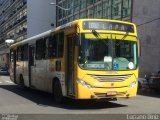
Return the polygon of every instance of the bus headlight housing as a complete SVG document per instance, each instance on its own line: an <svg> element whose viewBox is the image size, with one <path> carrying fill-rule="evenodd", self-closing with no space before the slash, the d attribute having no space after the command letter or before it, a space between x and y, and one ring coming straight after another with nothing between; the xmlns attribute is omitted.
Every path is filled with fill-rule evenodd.
<svg viewBox="0 0 160 120"><path fill-rule="evenodd" d="M77 82L78 83L87 88L91 89L93 87L91 85L86 82L82 80L78 79Z"/></svg>
<svg viewBox="0 0 160 120"><path fill-rule="evenodd" d="M137 82L137 80L135 80L127 87L131 88L135 86Z"/></svg>

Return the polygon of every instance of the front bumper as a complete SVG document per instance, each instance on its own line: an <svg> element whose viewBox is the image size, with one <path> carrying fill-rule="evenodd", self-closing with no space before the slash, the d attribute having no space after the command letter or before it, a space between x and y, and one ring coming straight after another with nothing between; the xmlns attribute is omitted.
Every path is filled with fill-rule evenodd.
<svg viewBox="0 0 160 120"><path fill-rule="evenodd" d="M77 89L78 87L77 92L76 99L97 99L112 98L128 98L136 96L137 92L137 83L131 88L127 87L111 88L92 88L90 89L81 85L82 84L77 84ZM114 92L117 94L113 95L107 95L108 92Z"/></svg>

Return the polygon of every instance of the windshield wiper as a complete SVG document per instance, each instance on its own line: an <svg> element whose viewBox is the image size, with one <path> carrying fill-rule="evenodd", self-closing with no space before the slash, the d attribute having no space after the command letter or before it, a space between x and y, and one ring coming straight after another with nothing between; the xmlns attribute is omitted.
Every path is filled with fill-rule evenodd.
<svg viewBox="0 0 160 120"><path fill-rule="evenodd" d="M96 30L92 30L93 35L97 38L99 38L99 34Z"/></svg>
<svg viewBox="0 0 160 120"><path fill-rule="evenodd" d="M123 41L129 34L129 32L126 32L126 33L121 40Z"/></svg>
<svg viewBox="0 0 160 120"><path fill-rule="evenodd" d="M96 30L92 30L93 35L97 38L99 38L100 37L98 32ZM102 41L106 44L104 45L108 46L108 44L103 38ZM108 36L107 39L108 41Z"/></svg>

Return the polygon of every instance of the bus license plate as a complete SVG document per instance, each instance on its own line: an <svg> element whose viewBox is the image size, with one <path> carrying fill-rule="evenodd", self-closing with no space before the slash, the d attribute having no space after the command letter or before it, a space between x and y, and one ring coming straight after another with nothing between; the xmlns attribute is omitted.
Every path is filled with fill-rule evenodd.
<svg viewBox="0 0 160 120"><path fill-rule="evenodd" d="M117 95L117 92L115 91L109 91L108 90L107 95Z"/></svg>

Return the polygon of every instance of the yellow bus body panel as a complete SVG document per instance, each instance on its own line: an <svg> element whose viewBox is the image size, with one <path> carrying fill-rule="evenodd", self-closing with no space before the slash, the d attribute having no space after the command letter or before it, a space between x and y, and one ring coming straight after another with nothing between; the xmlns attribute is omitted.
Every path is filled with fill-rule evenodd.
<svg viewBox="0 0 160 120"><path fill-rule="evenodd" d="M76 94L76 99L92 99L109 98L114 98L123 97L127 98L136 96L137 92L138 80L137 82L138 76L138 69L129 71L96 71L82 70L78 65L77 69L78 73L77 78L78 81L79 79L84 81L90 85L92 86L92 88L88 88L83 86L80 84L76 82L76 90L77 96ZM121 82L100 82L96 79L93 78L94 75L108 76L114 76L129 75L131 76L127 79L123 79L125 80ZM107 96L107 92L115 92L118 94L116 95ZM131 88L129 88L129 86L133 81L137 81L135 85Z"/></svg>

